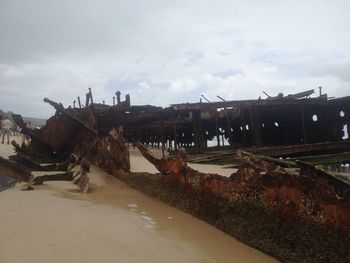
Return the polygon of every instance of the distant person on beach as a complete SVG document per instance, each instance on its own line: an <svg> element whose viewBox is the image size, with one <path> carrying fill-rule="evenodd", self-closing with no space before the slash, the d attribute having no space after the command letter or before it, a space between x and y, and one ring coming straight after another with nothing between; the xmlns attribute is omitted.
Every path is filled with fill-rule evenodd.
<svg viewBox="0 0 350 263"><path fill-rule="evenodd" d="M7 138L7 144L9 144L11 134L11 130L13 126L12 122L6 117L5 118L5 119L1 121L2 138L2 144L4 144L5 135Z"/></svg>

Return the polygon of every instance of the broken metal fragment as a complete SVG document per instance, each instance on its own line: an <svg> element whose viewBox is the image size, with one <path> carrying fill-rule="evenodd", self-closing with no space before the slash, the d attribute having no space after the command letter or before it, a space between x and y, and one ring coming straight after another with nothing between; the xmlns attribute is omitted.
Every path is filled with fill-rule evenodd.
<svg viewBox="0 0 350 263"><path fill-rule="evenodd" d="M23 181L27 182L27 181L31 180L32 176L29 170L19 164L16 163L10 160L8 160L0 156L0 172L4 175L14 178L18 181Z"/></svg>
<svg viewBox="0 0 350 263"><path fill-rule="evenodd" d="M76 116L71 112L65 109L61 103L57 103L47 98L44 98L44 102L48 103L52 106L58 111L64 114L73 119L78 123L80 124L89 131L96 135L97 135L97 131L88 123Z"/></svg>
<svg viewBox="0 0 350 263"><path fill-rule="evenodd" d="M73 172L65 172L67 173L52 174L48 175L38 176L33 179L34 185L40 185L44 183L46 181L72 181L73 179Z"/></svg>

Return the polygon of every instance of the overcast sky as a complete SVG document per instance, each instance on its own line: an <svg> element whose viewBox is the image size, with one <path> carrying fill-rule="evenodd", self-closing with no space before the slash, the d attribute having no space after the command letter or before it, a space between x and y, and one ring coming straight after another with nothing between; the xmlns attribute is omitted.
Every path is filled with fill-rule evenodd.
<svg viewBox="0 0 350 263"><path fill-rule="evenodd" d="M202 93L212 101L218 95L226 99L255 99L263 95L262 90L273 96L280 92L287 94L321 87L331 96L350 96L350 0L344 0L249 0L189 0L159 1L77 0L0 0L0 109L9 110L33 117L48 117L54 113L51 107L42 101L44 96L68 106L78 96L85 97L88 87L92 87L95 102L105 101L111 104L114 93L119 89L124 97L126 93L130 93L132 104L150 104L164 106L181 102L198 102Z"/></svg>

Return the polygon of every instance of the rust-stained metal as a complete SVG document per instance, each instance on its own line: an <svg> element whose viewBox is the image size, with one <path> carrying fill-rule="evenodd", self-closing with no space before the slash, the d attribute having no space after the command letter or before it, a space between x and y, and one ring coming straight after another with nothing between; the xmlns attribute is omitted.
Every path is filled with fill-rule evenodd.
<svg viewBox="0 0 350 263"><path fill-rule="evenodd" d="M73 181L73 172L68 172L64 173L60 173L47 175L38 176L33 179L34 186L35 185L40 185L44 183L46 181Z"/></svg>
<svg viewBox="0 0 350 263"><path fill-rule="evenodd" d="M52 158L57 157L61 159L66 159L73 150L77 143L84 144L85 149L91 148L96 141L97 133L93 127L95 126L95 118L91 109L79 110L81 109L64 109L62 105L47 99L44 99L57 110L55 115L48 120L46 125L41 129L37 130L33 130L27 127L25 123L19 115L16 115L14 119L17 125L22 128L23 133L31 137L30 150ZM82 136L86 140L81 140Z"/></svg>
<svg viewBox="0 0 350 263"><path fill-rule="evenodd" d="M51 152L52 154L52 150L44 151L41 153L38 152L33 149L32 144L29 146L22 144L20 147L17 142L13 140L11 143L15 150L15 152L20 154L33 161L37 163L50 163L60 161L60 159L55 156L50 155Z"/></svg>
<svg viewBox="0 0 350 263"><path fill-rule="evenodd" d="M77 185L82 193L87 193L89 189L89 178L88 173L90 170L90 164L87 159L84 158L81 163L80 169L78 174L75 177L73 183Z"/></svg>
<svg viewBox="0 0 350 263"><path fill-rule="evenodd" d="M9 160L19 163L26 167L30 170L33 171L33 170L38 171L45 171L46 169L40 165L40 164L33 160L18 152L17 151L16 155L9 156Z"/></svg>
<svg viewBox="0 0 350 263"><path fill-rule="evenodd" d="M62 104L46 99L60 114L65 114L76 123L97 136L107 136L110 130L123 125L124 137L130 142L138 142L155 147L174 148L174 145L187 148L195 148L197 152L204 151L210 146L207 142L212 140L216 137L218 146L230 146L231 148L257 146L262 147L294 145L298 146L328 142L333 143L347 142L345 129L350 126L350 97L339 98L330 100L322 97L308 98L315 90L310 90L272 99L225 101L202 103L192 103L174 104L167 108L156 107L148 105L136 106L130 106L130 96L127 95L125 101L120 101L121 93L117 91L115 104L111 106L95 103L91 99L91 89L87 94L88 99L85 108L64 108ZM29 131L24 128L24 132L33 137L42 138L37 132ZM22 123L19 127L26 127Z"/></svg>
<svg viewBox="0 0 350 263"><path fill-rule="evenodd" d="M350 141L343 141L341 142L327 142L310 144L275 146L249 147L238 147L238 149L231 149L219 150L207 152L201 155L193 155L188 157L189 161L197 163L201 163L217 161L227 159L232 160L231 156L235 155L236 151L241 149L247 152L257 155L275 157L287 157L293 160L304 160L309 161L315 164L323 164L345 162L349 161L349 156L347 152L350 151Z"/></svg>
<svg viewBox="0 0 350 263"><path fill-rule="evenodd" d="M275 206L279 209L281 216L291 219L295 216L302 216L313 215L307 219L324 221L338 226L350 228L350 183L314 167L310 164L303 162L297 162L300 168L300 173L291 173L269 162L264 161L256 156L242 152L238 152L236 158L240 159L242 163L236 175L232 177L236 188L246 193L253 191L259 194L261 198L264 198L268 205ZM308 214L302 214L305 205L308 205Z"/></svg>
<svg viewBox="0 0 350 263"><path fill-rule="evenodd" d="M79 172L77 172L75 176L74 175L73 169L78 163L78 159L74 154L70 154L72 155L63 163L61 164L49 165L53 169L50 171L56 171L59 169L65 169L63 173L49 174L35 177L33 180L33 184L36 185L40 185L47 181L73 181L74 177L78 177L78 178L83 177L85 178L83 179L79 179L80 183L84 189L88 189L89 188L84 185L88 184L88 178L87 173L89 170L90 165L88 161L87 160L83 158L81 161L81 167Z"/></svg>
<svg viewBox="0 0 350 263"><path fill-rule="evenodd" d="M158 146L162 144L163 152L166 146L173 146L178 149L175 157L165 158L160 159L156 158L140 143L135 144L146 158L152 162L162 174L169 174L180 181L184 181L189 184L193 181L198 181L198 175L205 186L211 185L202 178L214 178L217 185L225 186L227 179L199 173L188 167L185 146L194 148L198 151L206 149L208 139L221 136L226 137L232 146L237 140L246 145L253 143L262 147L251 147L247 150L252 153L262 155L255 160L254 165L266 163L270 165L297 166L305 168L298 159L288 160L273 159L272 157L309 155L341 153L350 149L350 143L346 140L339 140L339 127L349 122L349 97L338 99L338 105L334 99L330 101L317 98L306 98L315 91L311 90L267 100L231 101L200 103L177 104L165 109L148 105L142 106L130 106L130 97L126 95L126 100L122 102L120 98L121 92L116 92L117 102L115 106L93 103L91 88L89 89L87 103L84 109L79 108L67 109L61 104L45 98L44 100L56 109L56 114L48 120L46 125L41 130L34 130L27 128L20 116L15 116L16 123L22 128L24 133L32 137L32 141L29 149L34 153L67 159L70 153L74 152L88 159L113 174L123 171L130 172L130 162L127 141L139 141L147 145ZM327 128L324 123L326 117L338 113L339 118L334 123L329 125L329 130L320 134L312 135L308 130ZM295 138L291 138L289 122L281 113L291 114L291 119L297 119L299 129ZM206 159L231 158L235 151L230 150ZM25 148L16 147L20 158L23 153L23 160L30 162L31 156L25 153ZM319 115L318 119L320 123L313 123L312 117L314 113ZM296 142L292 145L283 145L276 146L280 141L282 145L287 142ZM237 153L235 161L243 162ZM33 161L30 165L43 169ZM250 169L257 169L252 163ZM341 109L345 117L339 115ZM331 138L330 142L323 141ZM307 140L313 143L306 144ZM339 184L336 188L340 190ZM230 115L231 111L235 113Z"/></svg>
<svg viewBox="0 0 350 263"><path fill-rule="evenodd" d="M298 155L305 154L303 155L308 155L316 153L324 154L325 153L341 153L350 150L350 141L342 141L340 142L326 142L310 144L298 145L278 146L266 147L254 148L246 150L255 154L259 154L278 157Z"/></svg>
<svg viewBox="0 0 350 263"><path fill-rule="evenodd" d="M48 99L44 100L56 109L56 114L48 120L46 124L42 129L34 130L27 128L25 123L19 115L16 116L16 123L21 127L24 134L29 135L32 139L29 146L24 145L20 146L14 142L13 144L19 155L11 157L17 159L18 163L24 163L33 170L55 170L65 168L63 160L67 160L72 152L89 159L103 168L111 172L124 171L128 172L130 168L129 154L125 139L123 137L123 130L122 126L114 126L117 128L111 128L108 135L98 133L96 129L96 115L99 110L99 106L82 109L66 109L60 104ZM120 109L126 109L128 102L122 102L115 106L113 113L118 113ZM46 166L40 165L45 156L50 157L48 162L57 164ZM70 179L69 175L66 180Z"/></svg>
<svg viewBox="0 0 350 263"><path fill-rule="evenodd" d="M39 160L39 162L35 160L20 152L17 152L16 155L9 156L10 160L21 164L31 171L66 171L68 168L72 159L71 157L63 162L47 164L41 164Z"/></svg>
<svg viewBox="0 0 350 263"><path fill-rule="evenodd" d="M28 152L35 152L40 152L45 153L41 155L46 155L49 157L54 157L50 154L54 152L53 148L46 142L44 137L42 136L41 135L39 131L31 129L31 128L26 125L28 124L24 122L21 115L13 114L13 118L16 125L21 128L21 132L26 135L30 137L32 141L31 143L33 147L30 148L32 149L28 149ZM16 151L20 151L19 147L15 146ZM21 145L24 146L21 148L25 148L25 145Z"/></svg>
<svg viewBox="0 0 350 263"><path fill-rule="evenodd" d="M307 97L311 95L315 92L314 89L312 89L310 90L298 93L288 95L285 97L283 98L288 99L300 99L304 97Z"/></svg>
<svg viewBox="0 0 350 263"><path fill-rule="evenodd" d="M329 101L326 94L316 98L304 98L313 94L313 90L285 96L282 94L265 100L231 101L177 104L167 108L156 107L151 105L131 106L129 94L122 102L118 91L112 106L93 102L91 89L88 90L85 106L77 108L64 108L62 104L46 99L44 100L56 109L55 115L49 119L44 127L38 130L30 129L19 115L14 116L15 121L25 134L33 138L28 146L13 143L18 155L10 158L16 162L0 160L0 165L6 167L11 174L18 168L24 175L25 180L31 180L24 167L28 167L32 170L68 170L65 174L46 175L33 179L37 185L50 180L66 180L75 182L81 191L86 192L89 185L87 162L95 164L109 173L158 196L189 211L231 233L232 225L230 219L234 224L236 208L243 212L240 216L244 218L256 209L274 221L277 217L283 227L294 220L315 226L327 226L348 236L350 229L350 183L345 179L326 172L305 161L319 164L349 162L350 142L344 137L346 125L350 125L350 96ZM235 161L238 169L231 177L224 177L217 174L202 173L189 167L186 151L201 152L207 148L208 142L216 137L221 147L228 143L232 148L221 148L191 159L195 161L207 160L214 161L229 158L231 162ZM128 144L131 142L135 143L142 155L156 167L160 173L155 175L130 173L130 160ZM146 146L162 148L163 152L167 148L175 148L175 156L157 158ZM82 163L79 175L70 172L73 162L67 160L72 153L80 156ZM46 166L42 165L44 158L50 159L51 165ZM152 189L143 182L150 182L151 186L160 188ZM222 222L219 215L227 216ZM285 170L282 166L295 168ZM263 226L267 225L266 221L262 221Z"/></svg>
<svg viewBox="0 0 350 263"><path fill-rule="evenodd" d="M87 156L95 164L102 168L111 174L124 173L130 171L130 162L129 151L125 140L122 135L123 132L121 127L115 128L110 131L109 136L104 137L98 139L96 144L93 150L89 153L85 153L84 156Z"/></svg>
<svg viewBox="0 0 350 263"><path fill-rule="evenodd" d="M77 97L78 101L79 108L82 108L81 101L80 102L80 97L79 96Z"/></svg>
<svg viewBox="0 0 350 263"><path fill-rule="evenodd" d="M279 258L283 262L314 262L315 258L322 258L324 262L339 261L349 257L348 253L350 226L349 187L347 183L331 175L313 167L302 168L299 172L286 170L271 162L254 155L243 152L238 152L236 158L241 161L238 171L229 178L214 174L204 174L189 168L184 154L166 158L157 158L144 146L138 143L138 147L147 160L154 164L161 174L153 175L145 173L133 173L119 178L134 187L196 216L232 235Z"/></svg>
<svg viewBox="0 0 350 263"><path fill-rule="evenodd" d="M10 160L8 160L0 156L0 173L3 175L14 178L18 181L25 181L25 182L29 181L32 177L30 170L26 169L26 167L22 166L17 163Z"/></svg>
<svg viewBox="0 0 350 263"><path fill-rule="evenodd" d="M179 180L184 179L187 173L186 170L190 169L187 165L186 153L184 148L182 148L178 149L175 157L161 158L161 159L154 156L146 147L139 143L136 143L137 148L138 148L144 157L156 167L158 171L165 175L169 175Z"/></svg>
<svg viewBox="0 0 350 263"><path fill-rule="evenodd" d="M313 156L296 157L292 158L292 160L296 160L305 161L313 164L314 165L327 165L336 164L349 163L350 161L350 152L343 152L339 153L333 154L328 154Z"/></svg>
<svg viewBox="0 0 350 263"><path fill-rule="evenodd" d="M235 193L254 198L260 198L267 206L278 210L281 216L287 220L290 220L297 216L303 216L301 213L306 201L308 205L309 213L315 214L307 220L323 220L334 225L350 228L350 183L342 179L316 168L310 164L298 161L296 162L300 169L300 173L294 173L288 172L273 162L265 160L249 153L238 151L235 158L241 161L241 165L236 173L232 175L230 179L217 175L212 175L200 173L188 167L185 152L181 149L175 157L162 158L160 159L151 154L144 146L138 143L137 146L144 157L154 165L164 175L171 175L179 179L179 183L186 181L188 186L197 188L201 191L211 192L221 196L226 196Z"/></svg>
<svg viewBox="0 0 350 263"><path fill-rule="evenodd" d="M68 110L65 109L62 104L58 103L55 102L47 98L44 98L44 102L48 103L52 106L58 111L68 116L73 119L78 123L80 124L89 131L97 135L97 132L93 125L86 121L82 120L72 112Z"/></svg>

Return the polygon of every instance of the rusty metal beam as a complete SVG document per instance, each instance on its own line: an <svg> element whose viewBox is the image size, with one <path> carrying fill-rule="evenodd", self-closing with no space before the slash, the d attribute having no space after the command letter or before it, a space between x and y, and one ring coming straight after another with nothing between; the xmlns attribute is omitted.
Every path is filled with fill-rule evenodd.
<svg viewBox="0 0 350 263"><path fill-rule="evenodd" d="M25 157L25 156L18 152L17 153L16 155L9 156L9 159L14 162L17 163L19 163L27 168L31 171L45 171L45 169L41 167L38 163Z"/></svg>
<svg viewBox="0 0 350 263"><path fill-rule="evenodd" d="M221 97L222 96L217 95L218 98L224 102L226 102L226 100Z"/></svg>
<svg viewBox="0 0 350 263"><path fill-rule="evenodd" d="M32 159L18 151L17 150L16 155L9 156L9 159L14 162L22 165L32 171L66 171L68 167L69 163L69 159L63 162L51 164L42 165L38 162L37 161Z"/></svg>
<svg viewBox="0 0 350 263"><path fill-rule="evenodd" d="M189 103L173 104L171 105L173 108L178 110L183 109L191 110L194 109L208 109L213 108L236 107L241 107L254 106L254 105L267 107L270 106L279 106L283 105L285 106L289 105L292 106L304 104L313 105L324 105L328 102L326 98L320 97L322 98L312 98L293 100L273 100L269 99L263 100L265 99L257 100L243 100L227 101L223 102L223 101L203 103ZM350 98L345 99L349 102Z"/></svg>
<svg viewBox="0 0 350 263"><path fill-rule="evenodd" d="M337 192L337 194L344 198L349 192L350 194L350 182L343 180L343 179L333 175L315 167L315 166L309 163L301 161L295 161L300 168L300 175L312 176L313 177L317 179L322 179L322 183L326 183L333 186L335 191ZM322 195L321 191L319 194Z"/></svg>
<svg viewBox="0 0 350 263"><path fill-rule="evenodd" d="M135 144L138 149L144 157L146 159L151 163L162 173L166 173L169 171L166 169L164 169L162 164L161 163L161 159L156 158L145 146L138 142L135 143Z"/></svg>
<svg viewBox="0 0 350 263"><path fill-rule="evenodd" d="M93 99L91 87L87 88L89 89L89 91L91 103L93 106L94 101L93 103Z"/></svg>
<svg viewBox="0 0 350 263"><path fill-rule="evenodd" d="M201 97L202 97L209 103L211 102L202 94Z"/></svg>
<svg viewBox="0 0 350 263"><path fill-rule="evenodd" d="M314 165L327 164L339 164L343 163L350 162L350 152L345 152L343 153L329 154L313 156L307 156L291 158L290 160L297 160L306 162L311 163Z"/></svg>
<svg viewBox="0 0 350 263"><path fill-rule="evenodd" d="M16 153L19 153L36 162L40 162L47 163L56 162L60 161L60 158L54 158L51 156L46 155L38 152L33 149L32 148L25 145L19 146L16 141L12 140L11 143L15 149Z"/></svg>
<svg viewBox="0 0 350 263"><path fill-rule="evenodd" d="M161 159L156 157L145 147L140 143L136 143L137 148L138 148L143 156L151 163L155 166L158 171L164 175L169 175L176 179L180 181L186 179L186 172L188 171L192 171L192 169L188 167L187 166L187 162L185 150L183 148L179 149L178 149L176 157L161 158Z"/></svg>
<svg viewBox="0 0 350 263"><path fill-rule="evenodd" d="M312 89L310 90L298 93L288 95L283 98L285 99L298 99L310 96L311 95L315 92L314 89Z"/></svg>
<svg viewBox="0 0 350 263"><path fill-rule="evenodd" d="M21 115L15 114L12 115L14 121L18 127L20 127L23 134L25 134L31 137L32 140L35 140L41 144L47 151L48 152L53 153L54 151L49 144L47 144L39 134L35 131L29 128L28 128ZM14 149L19 150L20 148L16 142L12 140L11 144L16 148Z"/></svg>
<svg viewBox="0 0 350 263"><path fill-rule="evenodd" d="M32 177L30 170L27 169L19 164L16 163L10 160L8 160L0 156L0 172L5 175L10 177L14 178L19 181L29 181Z"/></svg>
<svg viewBox="0 0 350 263"><path fill-rule="evenodd" d="M34 185L40 185L44 183L46 181L73 181L73 172L65 172L67 173L62 173L54 174L39 176L35 177L33 181L34 183Z"/></svg>
<svg viewBox="0 0 350 263"><path fill-rule="evenodd" d="M294 145L282 146L264 147L248 150L249 151L256 154L272 156L285 156L292 155L315 152L342 152L350 150L350 142L346 141L341 142L334 142L316 143L312 144Z"/></svg>
<svg viewBox="0 0 350 263"><path fill-rule="evenodd" d="M121 97L121 93L122 92L118 91L115 93L117 100L117 104L120 104L121 102L120 95Z"/></svg>
<svg viewBox="0 0 350 263"><path fill-rule="evenodd" d="M80 97L78 95L77 100L78 98L78 103L80 110L82 108L81 101L80 102Z"/></svg>

